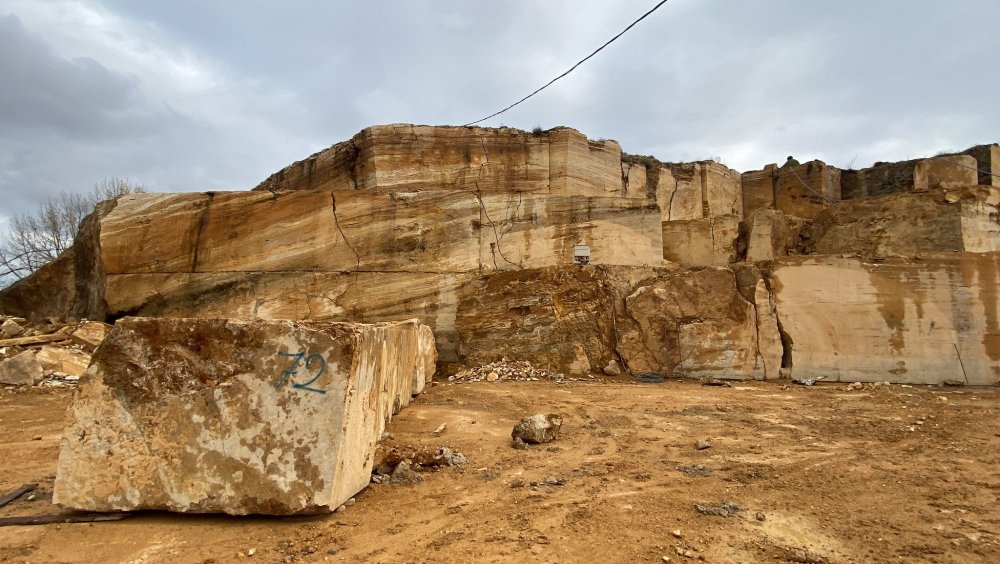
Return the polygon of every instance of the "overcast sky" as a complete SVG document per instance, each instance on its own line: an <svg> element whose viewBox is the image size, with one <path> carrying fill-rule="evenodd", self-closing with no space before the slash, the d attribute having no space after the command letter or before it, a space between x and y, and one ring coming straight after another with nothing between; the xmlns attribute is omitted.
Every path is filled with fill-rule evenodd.
<svg viewBox="0 0 1000 564"><path fill-rule="evenodd" d="M460 124L485 116L523 96L573 64L655 4L655 0L381 1L148 0L0 0L0 229L7 216L35 208L44 197L60 190L83 191L108 176L127 177L159 192L248 189L281 167L350 136L366 126L385 123ZM1000 140L1000 37L998 0L743 0L672 0L607 49L537 97L485 125L523 128L571 126L594 138L616 138L626 151L676 161L717 157L733 168L751 170L789 155L859 168L880 160L898 160Z"/></svg>

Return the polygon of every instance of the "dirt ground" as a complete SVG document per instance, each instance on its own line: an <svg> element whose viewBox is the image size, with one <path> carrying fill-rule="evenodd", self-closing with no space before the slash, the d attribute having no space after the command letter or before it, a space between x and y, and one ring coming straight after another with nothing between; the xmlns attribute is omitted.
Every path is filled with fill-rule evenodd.
<svg viewBox="0 0 1000 564"><path fill-rule="evenodd" d="M343 512L319 517L253 518L142 513L119 522L0 527L0 562L518 562L698 562L888 562L1000 562L1000 430L997 425L999 390L881 386L852 392L843 385L800 386L744 382L732 388L705 387L693 382L670 381L664 384L515 382L437 384L391 422L389 446L448 446L468 456L469 464L425 473L417 486L371 485ZM41 484L34 501L23 498L0 510L0 516L52 513L51 495L63 419L71 390L6 391L0 397L0 488L5 492L31 481ZM525 450L511 449L509 432L521 415L555 411L566 418L561 440ZM727 502L729 516L702 514ZM442 422L448 425L439 437L432 433ZM711 448L697 449L699 440L711 442Z"/></svg>

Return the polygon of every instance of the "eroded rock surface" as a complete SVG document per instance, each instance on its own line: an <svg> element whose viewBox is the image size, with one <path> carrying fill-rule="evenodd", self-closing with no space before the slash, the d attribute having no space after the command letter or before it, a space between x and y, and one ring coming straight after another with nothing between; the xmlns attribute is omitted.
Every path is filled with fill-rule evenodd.
<svg viewBox="0 0 1000 564"><path fill-rule="evenodd" d="M740 293L735 272L729 268L656 269L602 266L598 267L563 267L501 273L475 280L462 287L456 323L461 342L459 356L465 364L486 364L507 357L526 360L545 369L576 375L597 372L613 362L621 362L630 374L649 372L678 377L752 378L759 366L761 379L766 373L759 360L758 325L777 324L769 310L758 319L754 297L756 279L747 299ZM776 326L762 329L770 336L777 331ZM767 377L777 378L777 366Z"/></svg>
<svg viewBox="0 0 1000 564"><path fill-rule="evenodd" d="M333 511L368 484L376 442L388 421L432 375L434 345L427 328L414 321L373 325L217 320L126 318L120 321L97 350L74 399L63 441L53 499L62 506L83 510L104 511L159 509L186 512L264 513L277 515Z"/></svg>

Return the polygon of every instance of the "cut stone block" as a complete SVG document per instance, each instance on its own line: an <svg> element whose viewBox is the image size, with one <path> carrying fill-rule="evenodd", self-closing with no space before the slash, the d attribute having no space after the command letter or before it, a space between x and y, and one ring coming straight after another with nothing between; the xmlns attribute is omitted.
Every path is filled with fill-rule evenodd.
<svg viewBox="0 0 1000 564"><path fill-rule="evenodd" d="M285 321L238 322L233 320L128 318L120 320L94 355L92 364L80 382L62 443L53 500L64 507L94 511L159 509L183 512L278 515L331 512L368 485L376 443L390 417L409 402L420 381L426 382L433 366L434 346L429 330L415 321L369 325L341 323L307 324Z"/></svg>
<svg viewBox="0 0 1000 564"><path fill-rule="evenodd" d="M788 216L777 210L765 209L757 209L748 216L740 225L740 232L741 242L740 253L745 253L745 257L741 254L745 261L750 262L772 261L779 257L790 255L790 251L795 251L800 231L805 220Z"/></svg>

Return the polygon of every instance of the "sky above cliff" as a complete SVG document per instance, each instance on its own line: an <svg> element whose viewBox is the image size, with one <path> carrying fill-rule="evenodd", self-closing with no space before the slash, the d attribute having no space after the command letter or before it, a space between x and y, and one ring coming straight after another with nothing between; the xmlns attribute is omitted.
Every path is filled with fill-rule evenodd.
<svg viewBox="0 0 1000 564"><path fill-rule="evenodd" d="M0 0L0 228L13 213L32 210L48 195L63 190L84 191L107 176L127 177L157 191L248 189L283 166L350 136L368 125L388 123L463 124L496 111L550 80L626 26L656 2L589 0L478 2L459 0L387 2L177 0L138 2L127 0ZM1000 140L999 3L994 0L844 0L835 2L672 0L581 68L526 103L482 125L521 128L571 126L594 138L616 138L625 151L675 161L715 158L739 170L755 169L793 153L800 161L817 158L837 166L861 168L880 160L898 160Z"/></svg>

